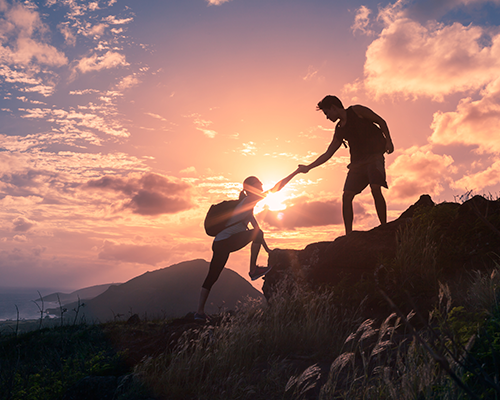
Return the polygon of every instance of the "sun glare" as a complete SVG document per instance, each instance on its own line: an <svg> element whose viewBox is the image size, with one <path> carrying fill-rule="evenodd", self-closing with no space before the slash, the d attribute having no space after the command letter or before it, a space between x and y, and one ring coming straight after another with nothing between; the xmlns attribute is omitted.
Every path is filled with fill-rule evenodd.
<svg viewBox="0 0 500 400"><path fill-rule="evenodd" d="M285 202L288 196L285 188L279 192L275 193L271 193L266 196L266 198L259 202L255 210L257 213L263 210L267 207L271 211L281 211L287 208Z"/></svg>

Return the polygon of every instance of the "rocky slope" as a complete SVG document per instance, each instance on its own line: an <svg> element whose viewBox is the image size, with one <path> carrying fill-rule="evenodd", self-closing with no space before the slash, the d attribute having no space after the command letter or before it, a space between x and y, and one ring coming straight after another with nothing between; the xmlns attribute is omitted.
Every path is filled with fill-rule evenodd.
<svg viewBox="0 0 500 400"><path fill-rule="evenodd" d="M421 297L435 296L439 281L458 281L472 270L487 268L499 263L500 253L500 201L488 200L478 195L463 203L447 203L435 204L429 195L422 195L418 201L404 212L396 220L368 231L355 231L348 235L339 237L331 242L312 243L302 250L274 250L270 256L267 264L274 267L266 276L263 291L267 299L271 298L277 285L288 277L297 282L315 287L326 285L335 287L341 285L343 290L364 290L373 291L378 284L381 289L389 292L401 289L417 289ZM436 276L435 285L430 285L426 275L427 288L415 288L419 283L419 274L433 272Z"/></svg>

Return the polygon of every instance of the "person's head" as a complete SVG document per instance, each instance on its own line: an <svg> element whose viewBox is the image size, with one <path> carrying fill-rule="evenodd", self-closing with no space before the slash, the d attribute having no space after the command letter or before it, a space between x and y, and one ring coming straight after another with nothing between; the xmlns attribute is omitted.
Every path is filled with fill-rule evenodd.
<svg viewBox="0 0 500 400"><path fill-rule="evenodd" d="M258 178L254 176L249 176L251 177L246 178L243 183L243 190L240 194L240 198L250 195L255 195L259 197L262 197L263 187L262 183Z"/></svg>
<svg viewBox="0 0 500 400"><path fill-rule="evenodd" d="M340 118L344 115L345 110L341 101L337 96L327 95L317 104L317 110L323 111L326 117L333 122Z"/></svg>
<svg viewBox="0 0 500 400"><path fill-rule="evenodd" d="M344 109L343 105L341 101L337 96L327 95L317 104L317 110L321 110L324 111L329 109L333 106L337 107L338 108Z"/></svg>

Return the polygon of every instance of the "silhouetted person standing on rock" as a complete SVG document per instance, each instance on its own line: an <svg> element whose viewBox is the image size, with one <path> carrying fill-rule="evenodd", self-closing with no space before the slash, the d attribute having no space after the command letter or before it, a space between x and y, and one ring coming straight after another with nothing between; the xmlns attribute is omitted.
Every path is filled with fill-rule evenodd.
<svg viewBox="0 0 500 400"><path fill-rule="evenodd" d="M394 151L394 146L385 120L368 108L361 105L353 105L345 109L339 97L328 95L318 103L317 110L323 111L327 119L333 122L339 121L336 126L334 137L326 152L309 165L299 165L300 172L306 173L313 168L321 165L330 159L345 141L349 144L350 158L349 170L346 178L342 200L342 211L346 234L352 233L353 217L353 198L360 193L369 185L373 196L377 214L381 224L386 224L387 216L387 208L381 187L388 188L386 180L384 152L389 154Z"/></svg>

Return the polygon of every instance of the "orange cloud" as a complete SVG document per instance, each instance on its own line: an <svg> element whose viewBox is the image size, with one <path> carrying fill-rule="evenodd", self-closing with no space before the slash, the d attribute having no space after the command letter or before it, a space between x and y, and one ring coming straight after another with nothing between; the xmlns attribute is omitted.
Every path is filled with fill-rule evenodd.
<svg viewBox="0 0 500 400"><path fill-rule="evenodd" d="M116 52L109 51L104 54L105 55L99 56L95 54L89 57L84 57L78 61L74 71L78 70L83 73L94 71L99 71L105 69L109 69L114 68L120 66L124 66L128 65L125 56L121 54Z"/></svg>
<svg viewBox="0 0 500 400"><path fill-rule="evenodd" d="M0 1L0 10L5 17L0 18L0 52L2 60L12 64L20 64L26 66L35 60L42 64L58 66L66 64L68 60L65 55L54 47L44 42L43 39L35 37L37 35L43 36L47 29L46 25L42 23L39 14L31 9L22 4L15 2L11 5L5 1Z"/></svg>
<svg viewBox="0 0 500 400"><path fill-rule="evenodd" d="M436 144L457 144L474 145L478 146L478 150L483 153L500 153L500 141L497 134L500 130L500 78L492 83L482 92L483 98L478 101L474 101L470 98L461 100L455 112L438 112L434 114L432 125L433 132L430 141Z"/></svg>
<svg viewBox="0 0 500 400"><path fill-rule="evenodd" d="M411 96L426 96L439 100L445 95L456 92L479 89L500 75L500 33L489 37L489 32L482 28L471 25L465 26L457 22L450 25L430 21L425 26L406 17L404 13L393 7L383 10L379 16L385 21L385 27L378 38L369 45L366 54L367 59L365 65L366 86L377 95L400 93Z"/></svg>
<svg viewBox="0 0 500 400"><path fill-rule="evenodd" d="M492 187L500 183L500 160L498 160L489 167L487 169L474 174L467 175L452 184L453 187L458 189L465 190L475 190L473 191L483 190L489 187Z"/></svg>
<svg viewBox="0 0 500 400"><path fill-rule="evenodd" d="M424 194L437 195L443 191L443 183L451 181L450 175L454 170L452 165L454 161L452 157L447 155L440 155L436 154L431 151L415 147L406 150L403 154L398 156L394 162L390 165L387 171L390 178L391 183L389 192L391 197L399 200L403 200Z"/></svg>

